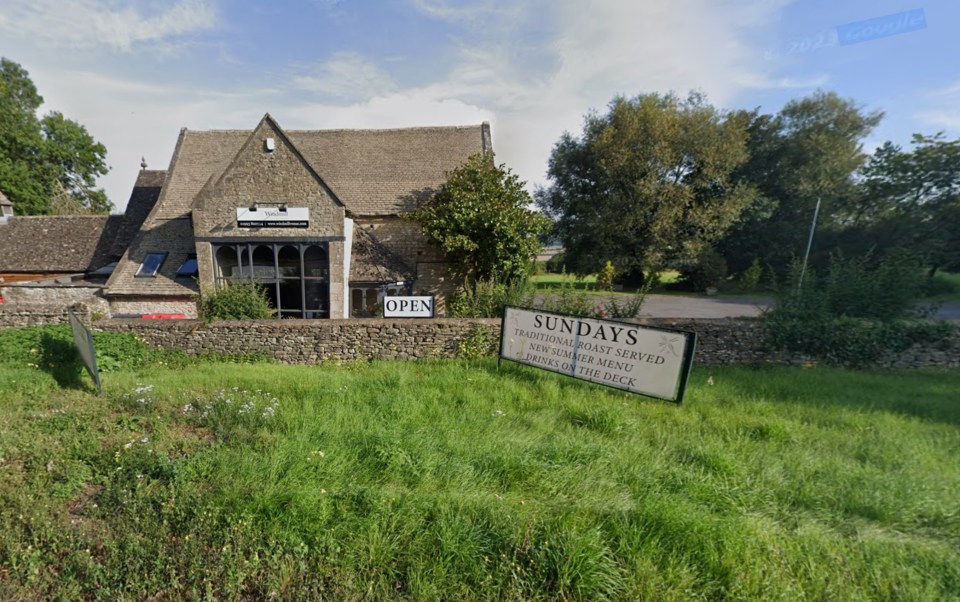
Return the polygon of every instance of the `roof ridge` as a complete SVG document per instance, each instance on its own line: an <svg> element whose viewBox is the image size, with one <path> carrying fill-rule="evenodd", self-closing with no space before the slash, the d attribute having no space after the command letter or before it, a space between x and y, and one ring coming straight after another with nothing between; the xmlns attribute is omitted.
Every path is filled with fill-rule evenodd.
<svg viewBox="0 0 960 602"><path fill-rule="evenodd" d="M86 214L84 215L17 215L12 217L19 219L87 219L102 219L114 216L122 216L122 214L96 214L92 215Z"/></svg>
<svg viewBox="0 0 960 602"><path fill-rule="evenodd" d="M474 124L433 126L418 126L383 128L342 128L320 129L284 129L285 134L320 133L357 132L403 132L416 131L472 129L483 127L483 122ZM256 127L249 129L242 129L238 128L197 130L182 128L188 134L207 134L211 135L232 134L250 134Z"/></svg>
<svg viewBox="0 0 960 602"><path fill-rule="evenodd" d="M322 129L297 129L285 130L288 134L295 133L324 133L347 132L374 132L378 133L387 132L405 132L414 131L437 130L472 129L483 127L481 122L477 124L438 126L419 126L388 128L344 128Z"/></svg>

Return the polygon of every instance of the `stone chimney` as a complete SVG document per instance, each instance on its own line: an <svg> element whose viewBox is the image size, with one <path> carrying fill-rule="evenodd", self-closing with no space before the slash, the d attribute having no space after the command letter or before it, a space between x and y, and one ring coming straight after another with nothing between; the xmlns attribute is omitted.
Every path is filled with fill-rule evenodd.
<svg viewBox="0 0 960 602"><path fill-rule="evenodd" d="M481 141L483 154L485 155L489 152L492 152L492 143L490 123L484 120L481 125L481 133L482 139Z"/></svg>

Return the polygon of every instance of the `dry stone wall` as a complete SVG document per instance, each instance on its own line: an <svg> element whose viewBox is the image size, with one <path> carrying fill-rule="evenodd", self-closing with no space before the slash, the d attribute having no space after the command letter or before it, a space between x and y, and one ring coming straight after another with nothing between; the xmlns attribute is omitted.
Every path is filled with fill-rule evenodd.
<svg viewBox="0 0 960 602"><path fill-rule="evenodd" d="M447 319L413 320L354 319L311 321L290 320L203 322L193 320L173 321L107 320L95 323L96 330L134 332L149 343L163 347L181 349L190 354L216 353L223 354L264 354L282 363L309 364L327 361L344 361L378 359L419 359L456 357L462 342L484 340L493 354L499 343L499 319ZM757 365L775 364L802 365L816 362L809 357L787 354L772 354L762 349L762 326L759 321L746 319L649 319L639 321L648 325L694 331L699 335L694 366L713 366L738 364ZM951 339L937 343L917 346L885 359L881 366L901 368L938 367L960 369L960 333L955 333Z"/></svg>

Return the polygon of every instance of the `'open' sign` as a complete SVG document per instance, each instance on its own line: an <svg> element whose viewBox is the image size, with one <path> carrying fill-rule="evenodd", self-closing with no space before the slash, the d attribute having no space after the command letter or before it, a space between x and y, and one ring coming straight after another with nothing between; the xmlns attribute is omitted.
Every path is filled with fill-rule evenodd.
<svg viewBox="0 0 960 602"><path fill-rule="evenodd" d="M430 296L392 296L384 298L384 317L430 318L434 317L434 297Z"/></svg>

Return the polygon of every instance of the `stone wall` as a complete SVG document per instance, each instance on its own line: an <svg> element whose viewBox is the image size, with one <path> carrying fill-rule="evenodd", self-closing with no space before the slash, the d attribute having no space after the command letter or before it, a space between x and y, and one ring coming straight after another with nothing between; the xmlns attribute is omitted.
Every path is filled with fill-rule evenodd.
<svg viewBox="0 0 960 602"><path fill-rule="evenodd" d="M167 348L180 349L190 354L214 353L227 354L248 354L263 353L279 362L297 364L311 364L326 361L343 361L377 359L418 359L456 357L460 342L478 332L483 332L492 352L499 343L499 319L479 319L389 320L385 319L223 321L207 324L193 320L162 321L118 319L93 323L95 330L134 332L148 343Z"/></svg>
<svg viewBox="0 0 960 602"><path fill-rule="evenodd" d="M15 305L6 303L0 306L0 328L12 328L34 326L54 325L68 322L68 306L61 304L45 304ZM100 305L89 306L83 303L77 303L72 308L76 315L87 323L94 317L99 317Z"/></svg>
<svg viewBox="0 0 960 602"><path fill-rule="evenodd" d="M117 317L133 317L138 318L144 314L157 313L182 314L189 319L196 319L198 315L197 303L194 299L186 297L145 297L113 297L110 302L110 315Z"/></svg>
<svg viewBox="0 0 960 602"><path fill-rule="evenodd" d="M111 320L94 323L94 328L109 331L133 331L147 342L163 347L181 349L191 354L208 353L240 354L263 353L277 361L285 363L311 363L373 359L418 359L456 356L461 342L481 331L493 351L499 343L499 319L449 319L415 320L354 319L309 321L295 320L203 323L195 320L171 321ZM640 321L644 324L698 332L695 367L737 364L759 365L772 364L803 365L814 361L806 357L787 354L772 354L761 349L762 334L760 321L744 319L649 319ZM952 339L931 345L920 345L884 360L881 365L901 368L937 367L960 369L960 333L955 333Z"/></svg>
<svg viewBox="0 0 960 602"><path fill-rule="evenodd" d="M61 285L20 283L6 286L0 286L0 291L5 303L20 305L70 305L78 302L102 304L106 310L107 303L101 296L102 286L69 284Z"/></svg>

